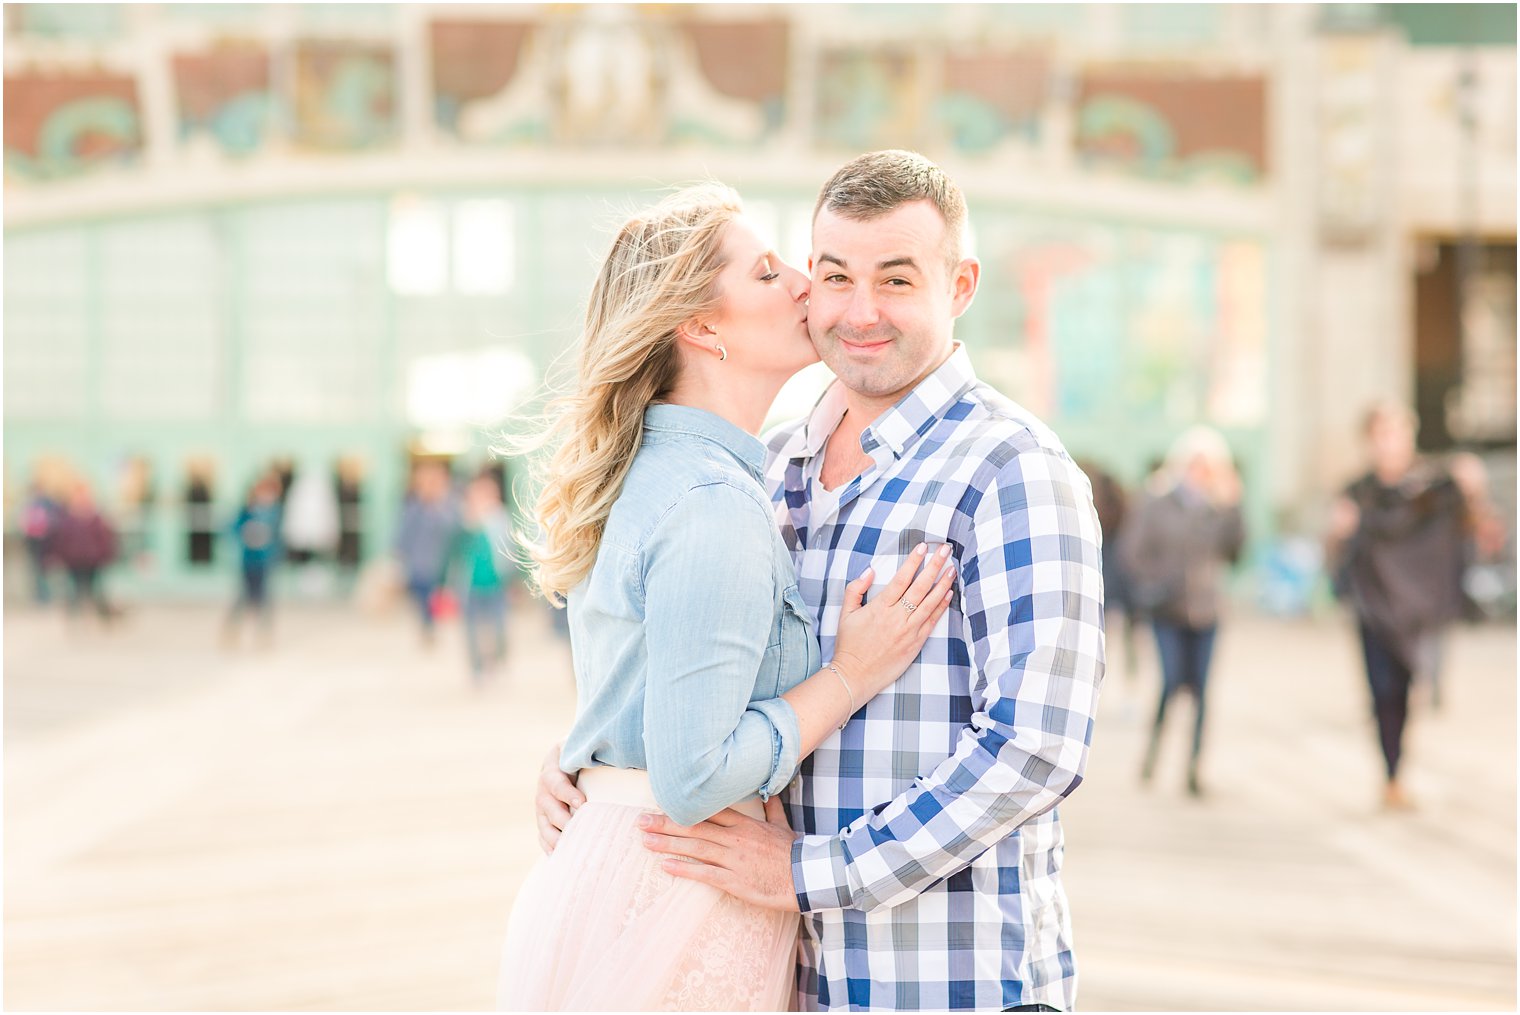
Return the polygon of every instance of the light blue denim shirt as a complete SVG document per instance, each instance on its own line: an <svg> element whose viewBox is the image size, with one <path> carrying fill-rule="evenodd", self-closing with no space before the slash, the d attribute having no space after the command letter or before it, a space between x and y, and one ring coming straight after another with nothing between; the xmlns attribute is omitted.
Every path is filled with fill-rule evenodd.
<svg viewBox="0 0 1520 1015"><path fill-rule="evenodd" d="M799 730L795 711L780 697L822 665L808 610L799 594L791 556L780 536L761 480L765 448L756 438L714 414L689 407L661 404L646 409L643 441L608 518L593 570L567 597L578 701L577 719L562 748L561 767L568 772L596 765L648 770L656 803L675 821L690 825L756 793L765 799L790 783L799 763Z"/></svg>

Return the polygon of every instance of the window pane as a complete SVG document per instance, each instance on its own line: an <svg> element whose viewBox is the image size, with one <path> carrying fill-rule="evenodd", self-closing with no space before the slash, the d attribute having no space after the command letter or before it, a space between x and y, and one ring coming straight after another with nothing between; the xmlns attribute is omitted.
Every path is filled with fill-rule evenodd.
<svg viewBox="0 0 1520 1015"><path fill-rule="evenodd" d="M443 209L439 203L412 198L399 198L392 203L388 234L388 274L390 285L396 293L410 295L427 295L441 292L445 285L447 268L446 224Z"/></svg>
<svg viewBox="0 0 1520 1015"><path fill-rule="evenodd" d="M462 293L493 294L507 292L512 285L514 251L511 206L507 201L498 199L460 201L454 210L453 263L455 289Z"/></svg>

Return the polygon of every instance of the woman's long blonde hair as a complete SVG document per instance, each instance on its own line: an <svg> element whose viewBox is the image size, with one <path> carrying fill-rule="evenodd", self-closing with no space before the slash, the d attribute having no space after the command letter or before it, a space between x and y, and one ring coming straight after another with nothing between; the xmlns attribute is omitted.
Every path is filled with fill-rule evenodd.
<svg viewBox="0 0 1520 1015"><path fill-rule="evenodd" d="M547 421L532 435L507 439L505 450L517 456L552 446L553 454L530 463L540 490L532 512L538 528L537 537L525 539L530 580L540 594L557 603L592 570L607 519L642 440L644 409L668 394L678 378L681 360L675 337L679 326L716 310L721 296L716 279L725 265L721 250L725 227L744 210L736 191L714 183L684 188L622 224L593 287L580 340L578 374L572 391L548 403Z"/></svg>

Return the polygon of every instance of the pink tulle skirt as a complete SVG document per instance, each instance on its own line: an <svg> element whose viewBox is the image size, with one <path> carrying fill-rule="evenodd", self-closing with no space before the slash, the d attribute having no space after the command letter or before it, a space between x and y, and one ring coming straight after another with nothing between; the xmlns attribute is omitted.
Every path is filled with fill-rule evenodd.
<svg viewBox="0 0 1520 1015"><path fill-rule="evenodd" d="M661 856L644 848L636 820L642 812L655 809L644 772L598 768L582 771L579 784L589 800L575 813L552 855L539 861L518 894L509 923L498 996L500 1010L793 1011L798 915L757 908L702 883L674 877L660 869ZM763 817L757 799L739 808Z"/></svg>

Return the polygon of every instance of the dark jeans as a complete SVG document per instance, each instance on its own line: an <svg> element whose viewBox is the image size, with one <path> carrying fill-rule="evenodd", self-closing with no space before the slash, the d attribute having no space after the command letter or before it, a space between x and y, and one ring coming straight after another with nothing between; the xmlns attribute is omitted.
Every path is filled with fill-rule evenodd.
<svg viewBox="0 0 1520 1015"><path fill-rule="evenodd" d="M407 582L407 590L421 619L424 636L432 637L435 620L433 609L433 597L439 586L438 582L410 576Z"/></svg>
<svg viewBox="0 0 1520 1015"><path fill-rule="evenodd" d="M34 602L39 605L46 604L51 600L51 591L49 577L49 562L46 556L46 545L44 541L35 539L26 539L26 549L33 582L33 590Z"/></svg>
<svg viewBox="0 0 1520 1015"><path fill-rule="evenodd" d="M1395 780L1401 756L1402 741L1408 713L1408 702L1412 673L1409 667L1363 622L1360 627L1364 658L1387 776L1390 781Z"/></svg>
<svg viewBox="0 0 1520 1015"><path fill-rule="evenodd" d="M71 581L68 609L70 614L76 613L85 599L89 599L99 615L103 619L111 619L113 611L105 599L98 583L99 569L95 567L70 567L68 571Z"/></svg>
<svg viewBox="0 0 1520 1015"><path fill-rule="evenodd" d="M506 597L503 590L485 591L471 589L465 594L463 610L467 646L472 674L477 677L482 675L488 663L499 664L506 654Z"/></svg>
<svg viewBox="0 0 1520 1015"><path fill-rule="evenodd" d="M228 624L236 623L245 611L251 609L258 615L261 624L267 628L272 621L268 592L269 567L265 565L251 564L245 563L242 568L239 594L233 605L228 617Z"/></svg>
<svg viewBox="0 0 1520 1015"><path fill-rule="evenodd" d="M1163 682L1152 731L1151 754L1152 760L1170 699L1178 689L1185 686L1191 689L1195 697L1196 707L1191 755L1195 765L1200 755L1205 717L1206 685L1218 625L1196 628L1169 621L1155 620L1153 624L1160 658Z"/></svg>

